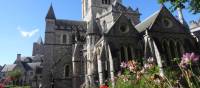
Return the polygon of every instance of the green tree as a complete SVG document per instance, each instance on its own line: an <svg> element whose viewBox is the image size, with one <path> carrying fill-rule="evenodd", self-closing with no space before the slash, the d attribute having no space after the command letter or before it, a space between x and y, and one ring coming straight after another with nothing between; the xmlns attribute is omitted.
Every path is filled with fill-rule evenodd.
<svg viewBox="0 0 200 88"><path fill-rule="evenodd" d="M177 10L177 8L179 8L184 9L184 8L188 9L193 13L195 14L200 13L200 0L158 0L159 3L164 3L169 2L171 5L170 9L173 11Z"/></svg>
<svg viewBox="0 0 200 88"><path fill-rule="evenodd" d="M21 73L20 69L16 69L8 73L8 76L15 79L19 79L22 75L22 71Z"/></svg>

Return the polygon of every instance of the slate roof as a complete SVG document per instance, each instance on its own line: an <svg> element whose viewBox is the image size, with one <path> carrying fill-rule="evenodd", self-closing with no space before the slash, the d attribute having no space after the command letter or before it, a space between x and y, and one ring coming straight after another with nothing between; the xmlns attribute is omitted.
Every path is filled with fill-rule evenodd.
<svg viewBox="0 0 200 88"><path fill-rule="evenodd" d="M134 27L136 28L138 32L142 32L146 30L146 29L151 27L154 23L159 14L161 10L161 9L158 11L157 11L143 21Z"/></svg>
<svg viewBox="0 0 200 88"><path fill-rule="evenodd" d="M73 29L73 27L79 27L77 28L81 31L86 31L87 27L87 23L85 21L81 21L69 20L57 19L56 22L57 27L58 26L57 30L58 29L62 29L60 28L59 27L60 26L66 27L63 29Z"/></svg>
<svg viewBox="0 0 200 88"><path fill-rule="evenodd" d="M54 13L53 6L51 5L46 16L46 19L56 19L56 17Z"/></svg>
<svg viewBox="0 0 200 88"><path fill-rule="evenodd" d="M17 65L16 64L13 64L9 65L5 65L1 72L4 72L13 71L14 69Z"/></svg>
<svg viewBox="0 0 200 88"><path fill-rule="evenodd" d="M200 27L198 27L189 31L194 32L200 31Z"/></svg>
<svg viewBox="0 0 200 88"><path fill-rule="evenodd" d="M137 25L134 27L139 31L137 32L141 32L139 33L143 32L148 29L151 29L152 26L157 19L160 14L161 14L164 9L164 11L168 11L168 10L163 4L161 8L161 9L157 11L153 14ZM188 29L189 28L185 26L180 23L180 20L179 22L176 18L175 21L177 22L184 27ZM169 13L174 17L170 12Z"/></svg>

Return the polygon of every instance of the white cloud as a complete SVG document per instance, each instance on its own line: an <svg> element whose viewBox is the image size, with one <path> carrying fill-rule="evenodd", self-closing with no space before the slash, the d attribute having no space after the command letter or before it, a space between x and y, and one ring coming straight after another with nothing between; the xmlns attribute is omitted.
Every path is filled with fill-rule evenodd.
<svg viewBox="0 0 200 88"><path fill-rule="evenodd" d="M18 28L17 26L17 31L18 29L22 37L27 38L29 38L33 36L38 32L40 31L38 30L40 29L36 28L30 31L26 31L22 30L23 29L19 26Z"/></svg>

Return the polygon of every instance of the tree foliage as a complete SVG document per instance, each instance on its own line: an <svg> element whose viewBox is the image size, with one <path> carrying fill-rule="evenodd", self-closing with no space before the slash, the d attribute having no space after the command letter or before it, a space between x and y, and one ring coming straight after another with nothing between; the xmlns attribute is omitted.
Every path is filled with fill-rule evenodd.
<svg viewBox="0 0 200 88"><path fill-rule="evenodd" d="M170 9L173 11L177 9L178 8L184 8L188 9L193 13L195 14L200 13L200 0L158 0L159 3L164 3L169 2L171 5Z"/></svg>
<svg viewBox="0 0 200 88"><path fill-rule="evenodd" d="M15 70L8 73L8 76L12 78L17 79L21 77L22 75L21 71L19 69L15 69Z"/></svg>

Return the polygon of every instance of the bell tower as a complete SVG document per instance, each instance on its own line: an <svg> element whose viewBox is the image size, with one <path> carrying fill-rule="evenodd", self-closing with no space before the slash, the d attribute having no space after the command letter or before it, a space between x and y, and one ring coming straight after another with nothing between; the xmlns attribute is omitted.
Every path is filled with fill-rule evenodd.
<svg viewBox="0 0 200 88"><path fill-rule="evenodd" d="M116 2L120 2L121 4L122 0L82 0L82 19L85 21L89 21L94 17L95 18L97 13L101 13L102 11L106 9L111 5L112 5L112 3Z"/></svg>

